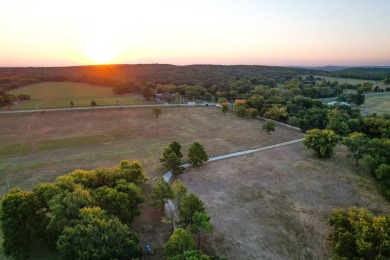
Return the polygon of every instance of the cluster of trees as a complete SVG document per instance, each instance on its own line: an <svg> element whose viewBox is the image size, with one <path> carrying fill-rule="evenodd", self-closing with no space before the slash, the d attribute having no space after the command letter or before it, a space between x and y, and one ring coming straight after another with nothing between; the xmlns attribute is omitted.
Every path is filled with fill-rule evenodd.
<svg viewBox="0 0 390 260"><path fill-rule="evenodd" d="M164 248L164 254L170 258L168 259L210 259L208 256L200 251L201 238L202 232L211 232L213 229L210 219L205 209L204 204L197 195L188 192L187 188L179 180L175 180L171 186L161 177L157 182L152 194L154 206L159 209L164 210L165 202L170 199L176 199L177 203L178 217L171 207L168 207L169 213L168 212L169 218L165 222L170 223L172 228L172 233ZM193 240L193 234L196 234L197 238L197 246Z"/></svg>
<svg viewBox="0 0 390 260"><path fill-rule="evenodd" d="M371 174L372 174L379 184L380 190L383 195L386 199L390 200L390 125L390 118L368 117L363 119L362 118L361 131L352 133L343 139L343 143L347 146L349 152L349 156L355 159L357 165L360 159L364 159L365 162Z"/></svg>
<svg viewBox="0 0 390 260"><path fill-rule="evenodd" d="M164 254L171 259L210 259L208 256L200 251L201 234L204 232L211 232L213 228L210 222L210 218L205 209L203 202L195 194L189 193L187 189L181 181L175 180L171 186L162 176L157 182L152 192L153 206L163 211L168 200L176 199L177 203L178 214L170 207L166 207L168 218L164 222L171 224L172 234L168 241L164 247ZM184 169L181 165L181 159L183 155L181 151L181 145L174 140L169 146L164 149L163 155L160 161L166 169L171 172L173 176L183 173ZM202 145L198 142L194 142L190 148L188 154L188 163L195 165L202 164L208 160L207 154ZM197 234L197 248L193 240L193 234Z"/></svg>
<svg viewBox="0 0 390 260"><path fill-rule="evenodd" d="M335 259L390 259L390 220L388 216L375 216L368 210L364 208L357 208L353 207L346 211L339 209L334 210L332 216L328 219L328 223L334 228L330 235L333 245Z"/></svg>
<svg viewBox="0 0 390 260"><path fill-rule="evenodd" d="M34 240L43 240L49 246L56 247L65 259L127 259L140 257L142 252L139 246L139 235L130 228L131 221L140 214L139 206L144 200L140 187L144 184L147 179L139 162L135 161L122 161L117 167L110 169L99 168L91 171L77 170L69 174L58 177L55 183L44 183L36 185L30 192L15 188L3 197L0 217L3 236L3 243L4 253L8 256L12 255L17 258L25 259L28 255L30 247Z"/></svg>
<svg viewBox="0 0 390 260"><path fill-rule="evenodd" d="M184 169L181 165L182 163L181 158L184 156L181 152L181 145L177 141L173 141L171 144L164 149L163 156L160 160L166 170L171 172L173 176L183 173ZM195 165L200 165L209 160L207 153L202 145L198 142L194 142L191 146L188 152L188 163Z"/></svg>
<svg viewBox="0 0 390 260"><path fill-rule="evenodd" d="M3 90L0 89L0 106L9 106L14 102L18 100L28 100L31 98L30 95L24 94L20 94L16 96L12 94L8 93L7 93Z"/></svg>
<svg viewBox="0 0 390 260"><path fill-rule="evenodd" d="M324 72L305 69L264 66L234 66L200 65L178 66L159 64L137 65L108 65L38 68L0 68L0 88L5 90L38 82L47 81L61 81L89 83L113 88L114 93L121 94L139 92L148 100L153 99L156 93L162 93L186 95L190 100L194 97L202 97L210 100L214 97L225 97L229 99L243 98L257 87L274 88L282 88L284 95L294 96L299 95L315 98L322 98L340 95L344 88L360 88L356 86L343 85L336 82L328 82L324 80L317 80L313 75L318 74L332 76L329 72ZM375 68L364 78L371 79L373 75L380 75L380 80L389 81L390 69L383 69ZM300 75L310 75L304 78Z"/></svg>
<svg viewBox="0 0 390 260"><path fill-rule="evenodd" d="M304 145L309 149L313 149L316 155L320 157L329 158L332 154L341 137L342 142L347 148L349 153L348 156L354 158L356 164L363 158L370 172L379 183L380 191L386 199L390 200L390 118L386 115L382 117L368 117L346 121L339 110L330 110L331 118L326 129L312 129L305 138Z"/></svg>

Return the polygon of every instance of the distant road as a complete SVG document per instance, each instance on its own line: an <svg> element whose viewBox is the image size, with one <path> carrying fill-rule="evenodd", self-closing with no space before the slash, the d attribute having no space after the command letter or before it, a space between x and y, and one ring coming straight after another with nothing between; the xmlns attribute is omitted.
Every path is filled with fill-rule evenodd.
<svg viewBox="0 0 390 260"><path fill-rule="evenodd" d="M14 110L0 111L0 114L9 114L28 113L41 112L43 111L48 112L69 111L89 110L106 109L111 109L132 108L153 107L190 107L194 105L182 104L170 104L166 103L162 104L160 103L156 103L158 104L136 105L131 105L111 106L107 106L85 107L63 108L40 109L34 110ZM206 106L206 104L210 106L215 106L215 104L213 103L202 103L200 104L196 104L196 106Z"/></svg>

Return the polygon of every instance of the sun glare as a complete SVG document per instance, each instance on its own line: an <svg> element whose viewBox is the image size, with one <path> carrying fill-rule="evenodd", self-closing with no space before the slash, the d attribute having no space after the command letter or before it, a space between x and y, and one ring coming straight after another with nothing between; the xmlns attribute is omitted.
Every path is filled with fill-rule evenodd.
<svg viewBox="0 0 390 260"><path fill-rule="evenodd" d="M86 51L86 55L89 61L95 64L106 64L113 63L116 53L116 51L112 44L101 42L95 42L88 47Z"/></svg>

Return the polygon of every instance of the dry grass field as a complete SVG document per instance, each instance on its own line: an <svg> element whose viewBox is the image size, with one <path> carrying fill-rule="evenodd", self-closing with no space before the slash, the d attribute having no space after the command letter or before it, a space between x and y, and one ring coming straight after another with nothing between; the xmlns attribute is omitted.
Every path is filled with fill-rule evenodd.
<svg viewBox="0 0 390 260"><path fill-rule="evenodd" d="M188 187L191 192L197 193L205 204L215 228L214 232L207 236L207 241L203 243L203 248L210 253L231 259L331 259L331 245L327 238L331 228L325 223L334 208L347 208L353 206L366 207L376 213L390 213L390 204L379 195L375 185L369 176L365 174L363 169L355 167L352 161L345 158L345 150L343 146L339 146L335 157L327 160L321 160L313 156L311 152L307 151L303 144L299 143L249 155L211 163L202 166L188 169L185 174L180 176L180 180Z"/></svg>
<svg viewBox="0 0 390 260"><path fill-rule="evenodd" d="M345 149L339 146L335 157L329 160L318 160L299 143L253 154L209 163L199 167L191 167L179 178L204 201L216 231L205 237L202 246L207 252L231 259L329 259L331 252L329 242L326 238L330 229L325 222L334 207L364 206L377 213L389 211L389 204L380 197L370 177L364 174L364 170L355 168L354 164L345 158ZM14 114L0 114L0 164L1 196L7 191L6 179L8 175L10 187L18 186L28 189L40 182L53 181L56 177L78 169L89 169L115 166L122 160L139 160L150 178L144 192L146 196L150 196L151 183L164 172L159 161L164 148L174 140L181 143L185 162L188 149L195 140L203 144L210 157L279 143L304 137L300 132L278 125L275 134L268 135L261 130L263 122L236 117L231 111L224 116L220 109L209 107L165 107L157 120L149 108L143 108ZM149 259L164 259L161 254L163 245L170 235L169 225L161 222L162 214L145 202L140 217L134 221L134 229L140 232L142 246L150 242L157 254ZM32 259L52 259L55 255L46 255L39 251L32 254Z"/></svg>
<svg viewBox="0 0 390 260"><path fill-rule="evenodd" d="M191 144L195 141L201 142L210 156L214 156L269 145L303 137L301 133L281 127L277 128L276 133L272 135L265 134L261 129L262 125L261 121L238 118L232 113L228 113L225 117L218 108L207 107L171 108L163 108L161 115L156 120L150 108L138 108L128 109L33 113L16 115L0 114L0 175L1 195L6 191L6 176L10 174L9 181L11 187L19 186L23 188L30 188L39 182L55 180L57 176L65 174L77 169L91 169L99 167L111 167L116 165L122 160L140 160L148 176L153 177L159 176L163 170L159 162L160 158L165 147L175 140L181 143L183 152L186 155Z"/></svg>

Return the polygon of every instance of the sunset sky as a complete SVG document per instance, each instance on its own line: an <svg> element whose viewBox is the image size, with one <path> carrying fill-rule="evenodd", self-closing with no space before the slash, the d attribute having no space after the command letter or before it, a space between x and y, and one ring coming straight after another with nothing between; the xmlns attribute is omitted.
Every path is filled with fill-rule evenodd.
<svg viewBox="0 0 390 260"><path fill-rule="evenodd" d="M180 65L193 64L228 64L299 65L313 66L334 65L361 66L365 65L390 66L390 0L213 0L145 0L141 1L123 0L77 0L58 1L48 0L0 0L0 66L64 66L109 63L133 64L138 63L164 63Z"/></svg>

